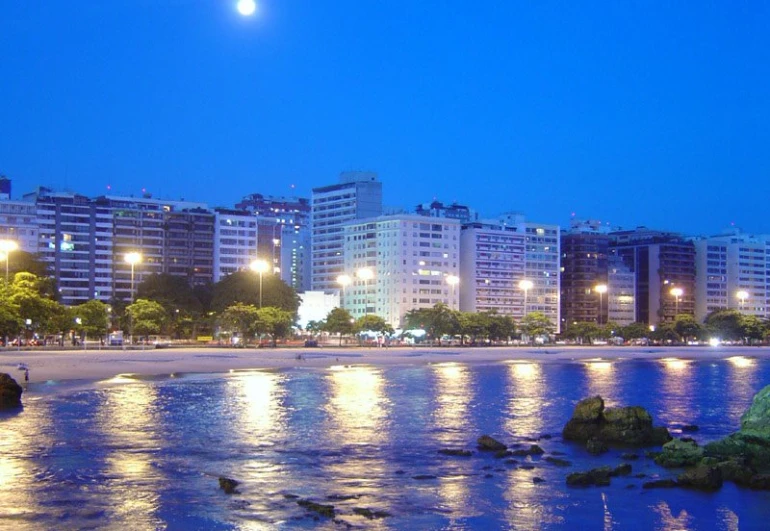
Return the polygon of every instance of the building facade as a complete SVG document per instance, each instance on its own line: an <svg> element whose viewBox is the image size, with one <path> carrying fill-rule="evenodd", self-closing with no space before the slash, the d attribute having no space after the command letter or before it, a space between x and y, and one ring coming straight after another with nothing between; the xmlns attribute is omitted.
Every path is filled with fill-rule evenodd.
<svg viewBox="0 0 770 531"><path fill-rule="evenodd" d="M430 308L440 302L455 310L459 308L459 283L460 224L458 220L440 218L432 219L416 215L395 215L350 222L344 226L344 274L350 278L350 284L344 287L341 304L356 318L369 314L379 315L395 328L403 328L405 315L411 310Z"/></svg>
<svg viewBox="0 0 770 531"><path fill-rule="evenodd" d="M603 324L609 321L610 306L609 300L613 293L609 285L608 255L609 241L608 231L598 221L579 222L573 221L570 231L561 233L561 309L563 328L565 332L573 323L588 322Z"/></svg>
<svg viewBox="0 0 770 531"><path fill-rule="evenodd" d="M254 215L247 211L216 208L214 214L214 239L213 282L217 282L234 272L250 268L252 262L257 259L257 221Z"/></svg>
<svg viewBox="0 0 770 531"><path fill-rule="evenodd" d="M344 255L345 233L344 225L351 221L376 217L382 215L382 184L375 173L365 172L343 172L340 176L340 183L313 189L311 201L311 285L313 290L340 290L337 277L343 274L346 266Z"/></svg>

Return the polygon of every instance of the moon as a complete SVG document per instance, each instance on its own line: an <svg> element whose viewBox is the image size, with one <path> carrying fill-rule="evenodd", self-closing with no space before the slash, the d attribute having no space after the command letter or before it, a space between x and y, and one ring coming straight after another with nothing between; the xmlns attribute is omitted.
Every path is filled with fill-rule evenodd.
<svg viewBox="0 0 770 531"><path fill-rule="evenodd" d="M246 16L251 16L255 12L256 8L256 4L254 0L239 0L237 4L237 9L241 15Z"/></svg>

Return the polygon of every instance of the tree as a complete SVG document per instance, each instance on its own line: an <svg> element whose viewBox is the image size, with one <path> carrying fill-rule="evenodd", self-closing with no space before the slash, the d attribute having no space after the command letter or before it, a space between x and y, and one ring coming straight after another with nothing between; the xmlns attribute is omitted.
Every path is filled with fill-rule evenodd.
<svg viewBox="0 0 770 531"><path fill-rule="evenodd" d="M464 341L464 339L467 335L474 344L479 336L483 337L489 335L489 331L491 323L490 315L486 313L464 312L457 312L456 316L457 322L457 327L461 337L461 345Z"/></svg>
<svg viewBox="0 0 770 531"><path fill-rule="evenodd" d="M146 337L152 334L159 334L166 319L166 314L163 306L156 302L144 299L138 299L126 308L126 312L129 318L129 333Z"/></svg>
<svg viewBox="0 0 770 531"><path fill-rule="evenodd" d="M639 322L635 322L620 328L620 334L624 339L629 340L646 338L649 336L650 332L649 326L644 323Z"/></svg>
<svg viewBox="0 0 770 531"><path fill-rule="evenodd" d="M534 342L535 338L542 336L549 336L554 332L555 327L549 318L541 312L536 311L527 314L522 318L520 326L522 333L530 338L530 342Z"/></svg>
<svg viewBox="0 0 770 531"><path fill-rule="evenodd" d="M761 341L764 337L766 332L766 327L762 320L753 315L743 315L741 321L741 331L742 335L748 342L750 344L757 340Z"/></svg>
<svg viewBox="0 0 770 531"><path fill-rule="evenodd" d="M265 333L271 336L272 342L272 346L276 347L278 337L285 337L291 330L294 319L292 313L273 307L264 307L257 310L257 329L258 333Z"/></svg>
<svg viewBox="0 0 770 531"><path fill-rule="evenodd" d="M392 334L394 331L392 327L381 317L376 315L368 314L355 321L354 326L354 331L358 333L366 331L371 331L381 333Z"/></svg>
<svg viewBox="0 0 770 531"><path fill-rule="evenodd" d="M703 326L695 320L694 316L687 314L680 314L676 316L674 323L674 330L679 337L686 343L690 340L696 340L703 334Z"/></svg>
<svg viewBox="0 0 770 531"><path fill-rule="evenodd" d="M421 308L407 312L405 319L409 328L423 328L428 336L438 341L439 347L441 344L441 339L444 334L453 334L459 332L459 324L457 318L457 312L452 310L442 303L437 303L431 308Z"/></svg>
<svg viewBox="0 0 770 531"><path fill-rule="evenodd" d="M224 328L239 333L243 340L244 346L247 342L248 338L253 337L257 330L259 315L256 306L239 303L235 303L223 311L219 318L219 322Z"/></svg>
<svg viewBox="0 0 770 531"><path fill-rule="evenodd" d="M323 331L325 326L325 321L323 320L319 321L311 320L305 325L305 330L309 333L314 334Z"/></svg>
<svg viewBox="0 0 770 531"><path fill-rule="evenodd" d="M351 334L354 329L354 319L348 310L341 308L334 308L326 317L324 330L330 333L339 333L339 345L342 346L342 334Z"/></svg>
<svg viewBox="0 0 770 531"><path fill-rule="evenodd" d="M212 293L211 309L216 312L220 312L238 302L258 306L260 299L260 286L259 275L252 271L239 271L225 277L213 286ZM262 307L275 307L296 314L300 301L294 289L281 280L276 274L264 274L262 281Z"/></svg>
<svg viewBox="0 0 770 531"><path fill-rule="evenodd" d="M575 340L579 343L583 343L592 344L593 340L599 337L603 337L603 332L601 327L594 322L576 322L571 324L563 334L566 338Z"/></svg>
<svg viewBox="0 0 770 531"><path fill-rule="evenodd" d="M81 305L74 307L71 312L71 319L75 320L80 319L80 322L76 328L87 336L98 337L103 337L109 329L110 324L108 306L103 302L96 300L91 300Z"/></svg>
<svg viewBox="0 0 770 531"><path fill-rule="evenodd" d="M717 337L722 340L735 341L743 339L743 331L741 326L742 318L741 313L736 310L730 309L722 309L716 310L708 314L704 320L707 330L713 337Z"/></svg>
<svg viewBox="0 0 770 531"><path fill-rule="evenodd" d="M649 338L662 343L679 341L679 335L675 329L675 323L670 321L659 323L655 330L650 332Z"/></svg>
<svg viewBox="0 0 770 531"><path fill-rule="evenodd" d="M187 332L194 334L195 325L204 313L204 308L195 291L183 277L167 274L154 274L146 278L137 288L137 297L158 302L164 307L167 317L166 321L177 335Z"/></svg>
<svg viewBox="0 0 770 531"><path fill-rule="evenodd" d="M512 317L505 315L498 315L494 313L490 313L488 317L489 323L488 335L491 340L500 340L505 339L507 343L516 333L516 324Z"/></svg>

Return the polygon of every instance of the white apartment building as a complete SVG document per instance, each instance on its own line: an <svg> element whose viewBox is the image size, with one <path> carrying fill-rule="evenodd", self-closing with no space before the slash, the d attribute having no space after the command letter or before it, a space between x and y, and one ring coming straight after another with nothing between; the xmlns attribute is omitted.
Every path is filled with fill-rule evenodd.
<svg viewBox="0 0 770 531"><path fill-rule="evenodd" d="M404 317L409 310L432 307L440 302L455 310L459 308L459 286L463 285L459 276L460 222L454 219L432 218L410 214L399 214L347 223L344 227L344 274L349 277L351 283L344 287L341 304L356 318L369 314L379 315L395 328L404 326Z"/></svg>
<svg viewBox="0 0 770 531"><path fill-rule="evenodd" d="M213 282L217 282L236 271L249 269L252 262L257 259L257 221L254 215L245 211L222 209L216 209L214 225L214 255Z"/></svg>
<svg viewBox="0 0 770 531"><path fill-rule="evenodd" d="M736 229L720 235L694 240L696 252L696 269L695 318L702 321L710 312L721 309L736 309L746 314L764 318L770 316L768 309L770 304L770 275L767 270L770 265L770 235L746 235Z"/></svg>
<svg viewBox="0 0 770 531"><path fill-rule="evenodd" d="M340 290L337 277L345 271L345 263L343 254L345 240L343 224L351 221L376 217L382 215L382 183L378 181L376 173L364 172L342 172L338 184L313 189L311 202L311 285L313 290Z"/></svg>
<svg viewBox="0 0 770 531"><path fill-rule="evenodd" d="M0 199L0 240L11 240L17 242L19 250L31 253L38 253L38 227L36 219L37 213L35 204L27 201L20 201L4 200Z"/></svg>
<svg viewBox="0 0 770 531"><path fill-rule="evenodd" d="M466 225L462 237L461 280L460 286L462 310L471 312L495 310L499 313L509 315L519 320L528 313L537 311L546 315L554 325L557 333L560 329L560 230L558 226L527 222L522 214L509 213L492 220L484 220ZM522 281L532 282L524 285L528 288L522 288Z"/></svg>
<svg viewBox="0 0 770 531"><path fill-rule="evenodd" d="M282 225L280 243L280 265L281 279L291 286L298 292L305 292L310 290L311 270L310 252L311 248L311 235L309 226L296 224Z"/></svg>

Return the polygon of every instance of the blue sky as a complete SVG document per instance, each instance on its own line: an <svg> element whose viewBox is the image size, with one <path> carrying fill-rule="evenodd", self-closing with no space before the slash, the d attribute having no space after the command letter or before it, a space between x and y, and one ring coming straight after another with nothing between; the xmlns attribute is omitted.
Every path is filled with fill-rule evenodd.
<svg viewBox="0 0 770 531"><path fill-rule="evenodd" d="M770 217L765 214L770 194L770 3L756 2L501 2L339 0L332 2L261 0L257 17L242 18L235 9L236 0L83 0L46 3L4 0L0 4L0 171L13 179L15 197L40 185L88 193L140 194L143 188L160 197L207 201L213 205L231 205L250 192L309 195L310 188L335 182L340 170L376 170L384 183L385 204L409 206L434 199L464 202L487 216L516 209L535 221L567 225L572 214L627 227L642 225L699 234L716 232L732 223L749 232L770 233Z"/></svg>

